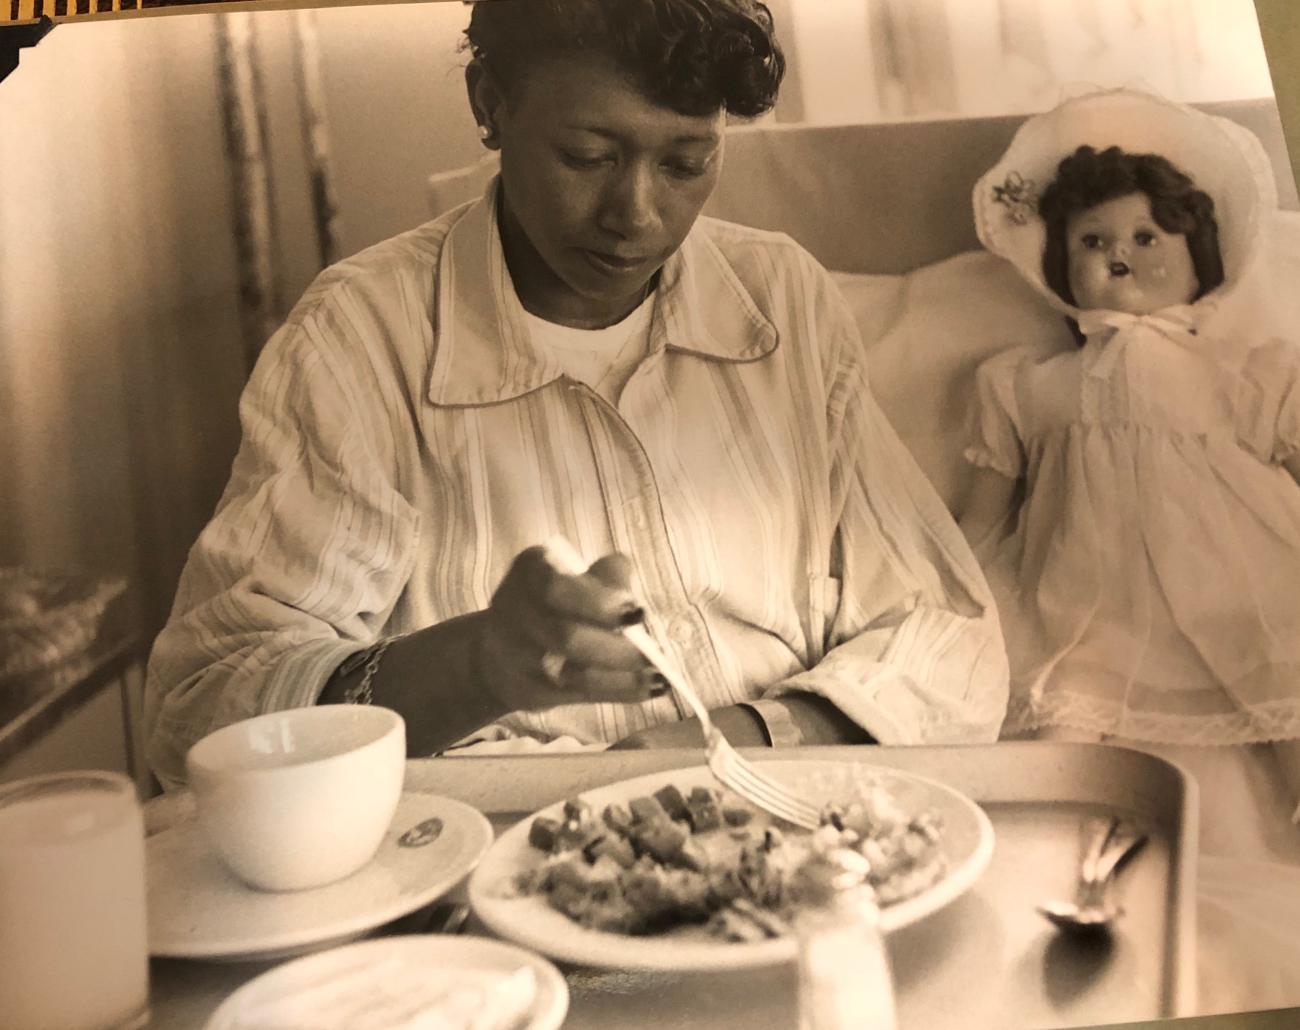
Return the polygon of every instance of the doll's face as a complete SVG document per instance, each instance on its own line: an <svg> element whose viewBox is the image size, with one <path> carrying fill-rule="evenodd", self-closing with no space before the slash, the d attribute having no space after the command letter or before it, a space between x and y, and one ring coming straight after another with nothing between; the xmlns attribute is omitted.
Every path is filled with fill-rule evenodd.
<svg viewBox="0 0 1300 1030"><path fill-rule="evenodd" d="M1166 232L1152 217L1149 198L1144 193L1134 193L1101 203L1070 218L1066 226L1070 289L1080 309L1102 309L1143 315L1192 301L1200 285L1184 235Z"/></svg>

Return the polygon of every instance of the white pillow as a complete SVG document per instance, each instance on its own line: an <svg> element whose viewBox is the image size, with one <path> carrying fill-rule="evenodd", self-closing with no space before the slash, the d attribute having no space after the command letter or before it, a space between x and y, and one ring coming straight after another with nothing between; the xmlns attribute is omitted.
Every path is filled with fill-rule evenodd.
<svg viewBox="0 0 1300 1030"><path fill-rule="evenodd" d="M967 443L967 420L976 367L990 354L1021 343L1040 342L1046 350L1074 346L1063 318L1026 285L1009 263L982 250L964 253L901 276L873 276L838 273L833 274L858 323L864 341L873 391L887 418L951 511L960 512L972 470L962 456Z"/></svg>

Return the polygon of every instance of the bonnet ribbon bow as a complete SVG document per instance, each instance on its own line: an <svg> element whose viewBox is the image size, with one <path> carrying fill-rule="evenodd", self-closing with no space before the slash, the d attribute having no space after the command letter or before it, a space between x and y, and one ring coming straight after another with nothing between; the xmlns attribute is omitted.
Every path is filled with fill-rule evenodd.
<svg viewBox="0 0 1300 1030"><path fill-rule="evenodd" d="M1111 330L1112 334L1088 372L1090 376L1103 378L1108 376L1122 357L1125 350L1136 341L1154 336L1163 337L1184 348L1193 349L1197 333L1191 311L1186 305L1166 309L1154 314L1139 315L1105 310L1080 311L1077 320L1080 331L1090 339Z"/></svg>

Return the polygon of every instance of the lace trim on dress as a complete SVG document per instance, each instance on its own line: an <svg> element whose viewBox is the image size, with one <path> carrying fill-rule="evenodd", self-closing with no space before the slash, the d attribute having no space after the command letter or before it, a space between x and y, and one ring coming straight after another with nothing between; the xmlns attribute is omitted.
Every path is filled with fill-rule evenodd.
<svg viewBox="0 0 1300 1030"><path fill-rule="evenodd" d="M1012 695L1003 728L1004 736L1051 726L1061 726L1157 743L1203 745L1234 745L1294 739L1300 739L1300 698L1259 703L1248 710L1217 714L1175 715L1128 710L1121 702L1062 690L1036 699L1024 694Z"/></svg>

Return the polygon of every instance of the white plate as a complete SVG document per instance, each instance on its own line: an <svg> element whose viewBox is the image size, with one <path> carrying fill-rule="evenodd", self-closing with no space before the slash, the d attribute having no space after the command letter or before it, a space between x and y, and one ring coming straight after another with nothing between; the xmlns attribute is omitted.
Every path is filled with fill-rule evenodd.
<svg viewBox="0 0 1300 1030"><path fill-rule="evenodd" d="M242 961L281 958L347 941L431 902L467 876L492 843L493 832L487 819L478 811L462 803L430 794L405 793L399 801L394 820L373 860L347 878L319 888L292 892L262 892L249 887L231 873L210 849L191 810L176 823L146 840L149 951L156 956ZM402 833L433 817L442 820L442 832L430 842L416 847L398 844Z"/></svg>
<svg viewBox="0 0 1300 1030"><path fill-rule="evenodd" d="M797 943L790 937L740 944L710 938L697 928L650 936L630 936L584 928L549 906L542 896L511 897L508 889L517 874L536 865L541 854L527 842L529 827L536 815L561 816L562 803L543 809L503 833L476 869L469 883L470 900L479 918L497 934L562 961L605 968L686 971L749 968L791 961L796 955ZM924 892L881 910L881 925L886 934L915 922L952 902L975 882L987 867L993 851L993 829L985 813L972 801L944 784L900 771L845 762L811 761L763 761L762 770L812 799L852 798L856 783L881 782L907 811L925 809L937 812L943 821L942 850L947 860L947 873ZM581 794L598 811L611 802L624 803L671 783L685 790L695 786L717 786L707 767L651 774Z"/></svg>
<svg viewBox="0 0 1300 1030"><path fill-rule="evenodd" d="M208 1021L204 1030L234 1030L247 1024L241 1021L251 1010L309 986L339 978L368 965L399 961L404 964L424 966L441 974L485 972L509 974L526 967L533 971L537 989L525 1021L517 1030L555 1030L560 1027L568 1010L569 988L555 967L544 959L514 946L484 938L457 936L425 935L385 937L347 945L278 966L244 985L225 1000Z"/></svg>

